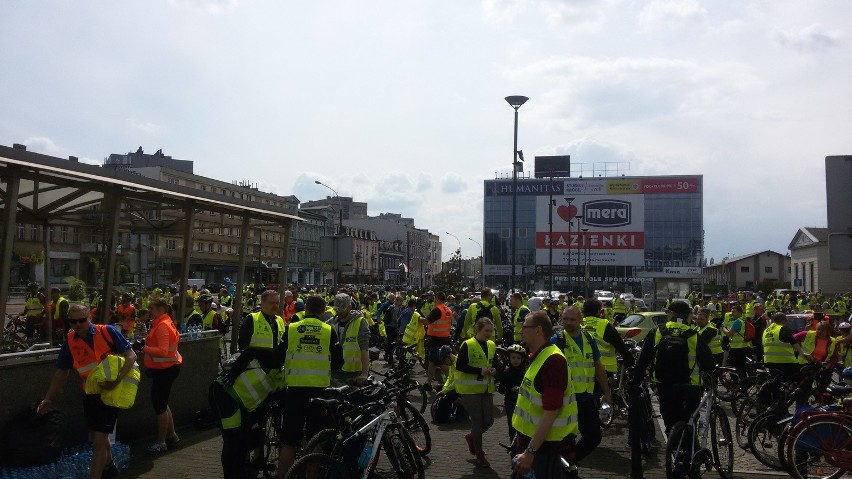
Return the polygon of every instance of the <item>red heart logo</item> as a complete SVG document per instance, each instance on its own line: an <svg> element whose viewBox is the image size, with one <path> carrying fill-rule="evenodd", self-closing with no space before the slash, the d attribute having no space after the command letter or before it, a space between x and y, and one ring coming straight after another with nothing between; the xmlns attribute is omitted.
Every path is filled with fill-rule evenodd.
<svg viewBox="0 0 852 479"><path fill-rule="evenodd" d="M578 210L575 205L562 205L557 208L557 213L564 221L568 222L577 216Z"/></svg>

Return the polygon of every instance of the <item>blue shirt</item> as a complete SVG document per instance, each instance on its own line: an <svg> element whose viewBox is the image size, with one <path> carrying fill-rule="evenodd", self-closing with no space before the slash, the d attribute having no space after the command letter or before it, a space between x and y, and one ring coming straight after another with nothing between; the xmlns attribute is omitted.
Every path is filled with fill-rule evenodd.
<svg viewBox="0 0 852 479"><path fill-rule="evenodd" d="M105 327L109 334L112 347L116 353L121 354L131 348L130 344L115 326L109 325ZM73 359L67 341L62 341L56 363L56 368L66 370L73 369ZM82 338L90 348L94 349L94 340L93 338L96 333L96 329L94 324L90 324L88 334Z"/></svg>
<svg viewBox="0 0 852 479"><path fill-rule="evenodd" d="M401 313L399 317L399 324L398 329L400 335L404 335L404 332L408 325L413 315L414 311L410 308L406 307Z"/></svg>

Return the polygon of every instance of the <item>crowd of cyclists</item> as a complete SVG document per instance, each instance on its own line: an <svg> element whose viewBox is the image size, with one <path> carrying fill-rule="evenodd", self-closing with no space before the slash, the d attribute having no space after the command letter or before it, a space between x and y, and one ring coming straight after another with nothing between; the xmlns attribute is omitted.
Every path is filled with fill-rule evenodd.
<svg viewBox="0 0 852 479"><path fill-rule="evenodd" d="M110 307L109 319L128 341L145 337L152 324L151 305L171 319L176 333L195 327L239 335L239 349L232 354L223 340L225 362L208 393L223 436L222 464L226 477L242 477L261 468L269 477L310 477L321 462L314 454L332 452L309 441L325 430L342 428L322 412L331 400L349 408L343 424L363 418L368 404L384 403L385 409L373 408L367 417L384 420L392 431L398 419L407 431L383 436L372 429L375 446L384 451L397 473L421 471L428 427L420 414L431 401L433 421L469 420L471 430L460 438L478 467L489 468L482 441L510 441L514 477L577 477L583 460L599 445L605 423L629 408L630 442L637 455L646 453L653 431L649 395L656 394L666 434L684 434L684 426L703 403L708 387L714 388L713 400L730 403L738 435L748 436L754 414L763 403L743 400L771 380L799 388L797 404L813 403L848 357L852 342L847 307L848 295L746 293L706 297L696 290L683 299L669 298L662 307L668 317L638 345L622 338L615 327L622 318L640 311L617 291L610 301L567 295L541 298L520 291L506 296L487 288L477 292L412 291L348 287L311 289L294 286L282 292L245 286L239 331L229 331L235 316L233 291L223 287L216 293L193 287L180 296L175 289L126 292L109 302L93 294L88 306L88 321L97 321L100 308ZM52 290L50 301L32 284L23 313L37 329L50 319L63 338L69 327L67 300ZM502 394L511 437L487 438L494 416L494 392ZM375 461L336 461L322 469L349 477L375 467ZM702 467L715 468L726 478L725 459L715 445ZM165 439L173 438L174 426L167 422L158 440L158 453L167 450ZM786 323L791 312L807 316L809 323L792 329ZM674 476L684 459L673 452L666 465ZM424 368L425 381L416 384L412 376L418 364ZM338 444L361 453L365 441ZM641 477L641 460L632 460L632 476ZM175 318L181 298L186 301L186 317ZM815 372L808 364L819 364L817 382L808 382ZM401 412L406 401L419 413ZM375 368L380 356L386 368Z"/></svg>

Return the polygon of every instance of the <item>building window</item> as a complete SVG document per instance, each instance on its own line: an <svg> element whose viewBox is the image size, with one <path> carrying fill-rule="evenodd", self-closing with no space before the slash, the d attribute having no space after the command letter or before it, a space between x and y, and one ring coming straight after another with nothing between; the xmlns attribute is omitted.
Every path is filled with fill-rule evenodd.
<svg viewBox="0 0 852 479"><path fill-rule="evenodd" d="M177 178L173 177L168 177L167 181L168 181L169 184L178 185L179 185L179 181Z"/></svg>
<svg viewBox="0 0 852 479"><path fill-rule="evenodd" d="M747 273L750 271L750 267L746 266L742 266L741 268L740 266L740 272L743 273Z"/></svg>
<svg viewBox="0 0 852 479"><path fill-rule="evenodd" d="M500 233L500 238L507 239L505 238L510 238L511 234L511 229L509 228L501 228Z"/></svg>
<svg viewBox="0 0 852 479"><path fill-rule="evenodd" d="M60 242L65 243L69 242L68 241L68 227L66 226L61 226L60 229Z"/></svg>
<svg viewBox="0 0 852 479"><path fill-rule="evenodd" d="M223 246L222 244L218 244L218 253L223 253Z"/></svg>
<svg viewBox="0 0 852 479"><path fill-rule="evenodd" d="M207 189L206 185L200 185L201 192L202 191L206 191Z"/></svg>
<svg viewBox="0 0 852 479"><path fill-rule="evenodd" d="M204 244L203 242L199 242L197 246L197 251L199 252L203 252L204 250Z"/></svg>
<svg viewBox="0 0 852 479"><path fill-rule="evenodd" d="M167 239L166 242L166 250L176 250L176 240L172 239Z"/></svg>
<svg viewBox="0 0 852 479"><path fill-rule="evenodd" d="M39 226L33 225L32 227L31 225L30 236L30 240L32 241L36 241L40 240L41 236L41 229Z"/></svg>
<svg viewBox="0 0 852 479"><path fill-rule="evenodd" d="M23 240L25 236L25 228L24 224L18 222L17 227L17 233L16 238L19 240Z"/></svg>
<svg viewBox="0 0 852 479"><path fill-rule="evenodd" d="M765 268L765 273L772 273L773 271L773 267L769 266L768 266L766 267Z"/></svg>
<svg viewBox="0 0 852 479"><path fill-rule="evenodd" d="M214 251L214 244L212 243L208 243L208 247L207 248L209 253L213 253Z"/></svg>

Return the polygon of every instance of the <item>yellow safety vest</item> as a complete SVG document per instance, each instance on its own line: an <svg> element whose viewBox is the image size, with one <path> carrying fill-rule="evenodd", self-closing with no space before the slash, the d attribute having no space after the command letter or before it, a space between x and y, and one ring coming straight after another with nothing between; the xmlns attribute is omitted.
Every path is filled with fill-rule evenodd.
<svg viewBox="0 0 852 479"><path fill-rule="evenodd" d="M601 355L601 362L605 367L607 372L614 373L617 371L617 361L615 348L610 344L604 340L604 332L609 321L605 319L590 316L583 319L583 330L591 334L596 340L598 344L598 348Z"/></svg>
<svg viewBox="0 0 852 479"><path fill-rule="evenodd" d="M779 364L797 364L797 360L793 346L789 343L780 340L779 336L782 325L775 323L771 323L765 330L762 337L762 341L764 353L764 362L768 364L772 363Z"/></svg>
<svg viewBox="0 0 852 479"><path fill-rule="evenodd" d="M700 372L697 363L697 354L698 334L694 334L687 338L688 352L688 361L691 365L690 384L694 386L701 386ZM665 324L665 328L671 333L684 334L684 332L691 330L690 326L673 321L670 321ZM654 344L656 349L663 335L658 328L655 334ZM659 382L654 374L654 382Z"/></svg>
<svg viewBox="0 0 852 479"><path fill-rule="evenodd" d="M721 339L718 332L717 328L708 322L709 323L702 328L697 328L699 335L703 335L704 331L709 329L713 331L713 337L708 344L708 348L709 347L713 355L722 354L724 353L721 343Z"/></svg>
<svg viewBox="0 0 852 479"><path fill-rule="evenodd" d="M812 353L816 347L816 331L807 331L805 338L801 344L802 354L799 358L799 364L806 364L807 361L804 356ZM836 338L830 336L830 342L825 360L822 362L828 362L834 353L837 347Z"/></svg>
<svg viewBox="0 0 852 479"><path fill-rule="evenodd" d="M253 333L248 347L261 348L267 348L272 349L274 346L274 341L272 329L269 323L261 311L251 314L253 321ZM280 342L284 335L285 325L282 317L276 315L275 320L277 324L277 340Z"/></svg>
<svg viewBox="0 0 852 479"><path fill-rule="evenodd" d="M563 353L554 345L550 344L539 352L526 372L521 384L517 402L512 419L512 426L520 433L528 437L533 437L544 412L541 393L537 392L534 386L535 379L544 362L552 355L558 355L564 359ZM568 382L563 398L563 404L550 430L545 438L546 441L562 441L567 435L578 433L578 424L577 420L578 408L573 390L570 385L572 381L570 368L567 368Z"/></svg>
<svg viewBox="0 0 852 479"><path fill-rule="evenodd" d="M741 327L740 331L735 331L733 336L730 337L730 349L741 349L750 347L750 341L745 341L744 336L746 333L746 321L745 317L741 316L740 318L732 318L731 325L738 320L741 322Z"/></svg>
<svg viewBox="0 0 852 479"><path fill-rule="evenodd" d="M623 299L619 298L613 298L611 309L613 315L618 314L626 314L626 306Z"/></svg>
<svg viewBox="0 0 852 479"><path fill-rule="evenodd" d="M573 393L591 393L594 391L595 379L595 367L592 347L590 343L591 335L584 331L580 331L582 351L578 346L575 340L569 335L565 333L565 346L563 353L568 363L573 381Z"/></svg>
<svg viewBox="0 0 852 479"><path fill-rule="evenodd" d="M254 411L271 393L275 391L277 382L276 378L265 371L261 366L258 360L252 360L247 366L245 370L236 378L232 387L234 392L243 406L247 411Z"/></svg>
<svg viewBox="0 0 852 479"><path fill-rule="evenodd" d="M407 345L412 345L423 339L425 335L425 328L419 321L420 313L414 311L412 317L404 331L403 338L403 343Z"/></svg>
<svg viewBox="0 0 852 479"><path fill-rule="evenodd" d="M202 328L205 330L210 330L214 328L213 322L217 312L211 309L206 313L202 319ZM280 336L279 339L280 341Z"/></svg>
<svg viewBox="0 0 852 479"><path fill-rule="evenodd" d="M315 317L307 317L304 319L290 324L287 329L288 343L284 366L284 372L288 386L303 387L328 387L330 383L331 360L330 348L332 329L330 325Z"/></svg>
<svg viewBox="0 0 852 479"><path fill-rule="evenodd" d="M359 316L346 323L344 330L344 337L339 339L342 345L344 363L341 370L345 372L362 372L361 352L358 339L361 323L363 318Z"/></svg>
<svg viewBox="0 0 852 479"><path fill-rule="evenodd" d="M25 302L26 316L29 317L33 317L38 316L42 314L44 310L44 306L40 300L37 294L33 295L28 295Z"/></svg>
<svg viewBox="0 0 852 479"><path fill-rule="evenodd" d="M493 376L480 377L480 375L476 374L467 373L456 370L456 376L454 380L456 391L460 394L470 394L493 393L495 389L494 385ZM496 351L496 344L490 340L487 341L487 353L483 351L475 337L464 341L467 346L468 360L468 364L473 367L481 368L486 367L491 367Z"/></svg>
<svg viewBox="0 0 852 479"><path fill-rule="evenodd" d="M60 296L56 302L55 301L54 310L54 320L57 321L60 319L60 313L61 305L68 302L65 298Z"/></svg>
<svg viewBox="0 0 852 479"><path fill-rule="evenodd" d="M134 364L132 368L113 390L101 390L101 384L116 380L125 362L125 357L112 354L106 356L92 371L86 379L84 389L86 394L100 394L101 399L106 405L128 410L134 404L141 375L138 365Z"/></svg>
<svg viewBox="0 0 852 479"><path fill-rule="evenodd" d="M455 391L455 384L454 382L456 370L455 369L455 360L450 367L449 372L446 378L442 389L442 393L446 395L450 392Z"/></svg>
<svg viewBox="0 0 852 479"><path fill-rule="evenodd" d="M524 321L526 315L530 313L530 310L524 306L520 306L514 313L513 317L513 321L514 341L517 342L521 341L521 336L522 328ZM525 311L525 314L521 314L522 311Z"/></svg>

